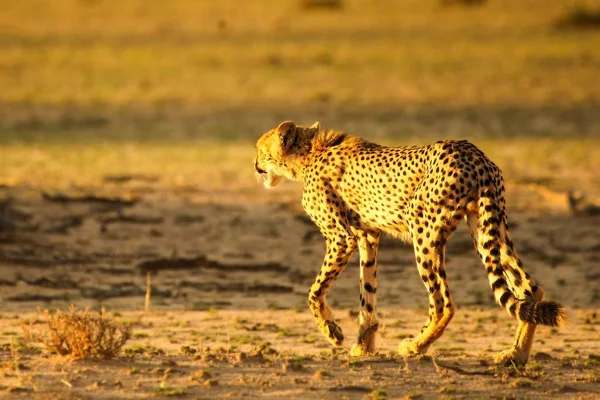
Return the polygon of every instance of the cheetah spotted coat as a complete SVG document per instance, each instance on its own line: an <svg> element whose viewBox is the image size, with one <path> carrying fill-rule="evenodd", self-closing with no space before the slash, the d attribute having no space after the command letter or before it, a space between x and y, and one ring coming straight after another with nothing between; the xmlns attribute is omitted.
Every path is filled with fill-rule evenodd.
<svg viewBox="0 0 600 400"><path fill-rule="evenodd" d="M360 292L359 337L350 354L356 356L374 353L378 323L375 311L377 287L377 251L381 234L386 233L413 244L418 271L429 296L429 312L427 321L419 335L400 344L399 352L403 355L422 354L441 335L455 313L455 307L446 278L444 255L447 241L460 222L466 219L471 231L474 245L485 267L490 286L497 302L520 322L513 347L496 357L497 362L526 363L531 347L536 325L561 325L565 320L564 308L556 302L542 301L543 291L523 269L510 237L505 206L503 177L500 169L469 141L441 141L424 147L384 147L342 132L323 130L317 122L312 127L301 127L288 120L261 136L257 144L257 154L254 165L259 180L267 187L274 187L285 178L304 182L302 203L307 213L319 228L327 242L326 255L320 271L309 292L309 304L322 332L333 345L342 345L344 336L325 300L327 291L346 266L354 250L358 248L360 255Z"/></svg>

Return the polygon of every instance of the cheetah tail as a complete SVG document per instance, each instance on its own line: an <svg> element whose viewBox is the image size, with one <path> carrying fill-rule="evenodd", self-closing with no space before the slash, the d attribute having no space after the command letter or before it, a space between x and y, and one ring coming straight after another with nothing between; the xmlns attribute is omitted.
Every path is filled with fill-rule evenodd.
<svg viewBox="0 0 600 400"><path fill-rule="evenodd" d="M535 303L531 297L518 302L516 313L519 320L525 322L537 325L556 326L564 326L568 321L566 310L560 303L553 301L543 301Z"/></svg>
<svg viewBox="0 0 600 400"><path fill-rule="evenodd" d="M533 298L527 295L525 299L518 299L507 283L505 271L501 263L500 235L503 228L503 223L498 205L494 199L494 195L488 190L484 190L480 195L479 202L479 210L475 217L467 214L467 220L476 239L476 246L479 254L486 268L489 282L497 303L511 315L519 320L527 323L554 326L564 325L567 321L566 311L562 305L556 302L548 301L535 302Z"/></svg>

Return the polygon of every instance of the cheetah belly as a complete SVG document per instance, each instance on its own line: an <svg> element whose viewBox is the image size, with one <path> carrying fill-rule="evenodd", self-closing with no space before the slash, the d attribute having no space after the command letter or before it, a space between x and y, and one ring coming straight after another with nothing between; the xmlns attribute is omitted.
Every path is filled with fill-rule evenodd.
<svg viewBox="0 0 600 400"><path fill-rule="evenodd" d="M360 190L358 192L350 193L341 190L340 195L348 207L359 219L358 223L354 222L355 227L363 229L368 228L379 230L389 234L401 240L409 240L410 236L405 217L405 205L401 199L388 198L382 199L378 198L375 194Z"/></svg>

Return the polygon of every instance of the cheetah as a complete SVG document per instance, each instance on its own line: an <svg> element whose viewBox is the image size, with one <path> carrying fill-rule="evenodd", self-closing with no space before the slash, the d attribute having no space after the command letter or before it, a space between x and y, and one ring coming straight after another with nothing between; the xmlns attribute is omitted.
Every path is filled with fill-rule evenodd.
<svg viewBox="0 0 600 400"><path fill-rule="evenodd" d="M528 359L537 325L560 326L567 322L563 305L553 301L542 301L543 291L523 269L509 234L505 205L503 176L501 170L476 147L466 140L447 140L420 147L385 147L336 130L323 130L318 122L309 127L286 121L258 138L254 168L258 181L268 188L273 188L285 179L303 182L302 206L326 239L326 254L319 273L309 291L309 306L321 331L332 345L341 346L345 338L326 302L327 291L346 266L354 250L358 247L360 258L360 303L358 340L350 350L351 357L376 353L375 339L379 324L376 313L377 273L377 252L381 234L388 234L413 245L418 272L428 293L429 307L427 322L416 337L402 341L399 346L399 354L403 356L422 354L440 337L455 314L455 307L446 278L445 250L448 239L461 221L466 218L474 245L485 268L496 302L519 321L515 339L511 348L495 356L495 362L525 364Z"/></svg>

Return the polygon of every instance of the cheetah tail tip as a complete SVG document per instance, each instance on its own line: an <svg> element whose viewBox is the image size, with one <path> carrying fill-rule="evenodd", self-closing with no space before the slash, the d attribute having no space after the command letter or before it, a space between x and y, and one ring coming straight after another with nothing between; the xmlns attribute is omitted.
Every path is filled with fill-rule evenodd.
<svg viewBox="0 0 600 400"><path fill-rule="evenodd" d="M528 299L521 303L518 312L518 319L522 321L537 325L555 326L555 327L567 325L568 321L568 315L564 306L557 302L553 301L543 301L536 303L531 299Z"/></svg>
<svg viewBox="0 0 600 400"><path fill-rule="evenodd" d="M543 301L537 304L536 316L540 324L550 326L554 326L558 327L567 325L569 320L568 312L563 305L557 302L553 301Z"/></svg>

